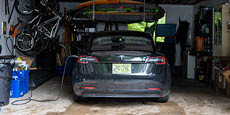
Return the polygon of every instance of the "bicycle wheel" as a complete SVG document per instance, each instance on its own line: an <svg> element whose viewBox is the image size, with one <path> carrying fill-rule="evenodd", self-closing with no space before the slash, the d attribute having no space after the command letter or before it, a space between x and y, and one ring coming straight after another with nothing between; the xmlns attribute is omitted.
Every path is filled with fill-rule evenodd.
<svg viewBox="0 0 230 115"><path fill-rule="evenodd" d="M21 52L24 54L28 56L35 56L41 53L44 49L45 44L44 39L40 38L42 39L37 39L35 43L35 46L29 51Z"/></svg>
<svg viewBox="0 0 230 115"><path fill-rule="evenodd" d="M22 15L29 15L33 13L33 7L36 7L33 5L37 3L33 3L36 1L30 0L15 0L15 5L14 3L15 7L15 8L18 13Z"/></svg>
<svg viewBox="0 0 230 115"><path fill-rule="evenodd" d="M15 39L15 43L16 47L19 51L25 51L23 52L31 50L34 46L34 39L31 34L24 32L22 33L21 33L18 35L17 36Z"/></svg>

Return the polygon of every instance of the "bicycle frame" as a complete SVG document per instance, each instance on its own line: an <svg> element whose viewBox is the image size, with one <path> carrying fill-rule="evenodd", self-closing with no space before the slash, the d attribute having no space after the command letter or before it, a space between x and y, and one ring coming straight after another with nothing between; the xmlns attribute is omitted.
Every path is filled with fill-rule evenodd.
<svg viewBox="0 0 230 115"><path fill-rule="evenodd" d="M60 22L62 19L59 15L56 16L46 21L41 24L42 28L40 28L44 30L48 33L44 33L47 37L51 38L55 38L56 36L56 34L58 30ZM55 20L56 22L52 28L50 32L45 26L46 26L46 25L51 23L54 22Z"/></svg>
<svg viewBox="0 0 230 115"><path fill-rule="evenodd" d="M37 19L38 20L36 24L34 26L33 24L32 30L35 30L34 38L36 38L37 34L38 31L42 33L46 36L51 39L56 37L56 34L58 30L60 22L62 19L63 18L58 15L56 15L56 16L41 23L40 24L42 17L41 15L38 15L28 23L30 24L34 23ZM56 22L55 23L51 28L47 28L46 25L48 25L52 23L52 22Z"/></svg>
<svg viewBox="0 0 230 115"><path fill-rule="evenodd" d="M49 41L55 38L57 34L59 27L60 21L65 18L62 17L60 13L59 15L57 4L58 5L56 1L51 1L50 4L49 4L49 0L36 0L35 4L27 5L22 3L23 7L18 7L18 6L22 4L15 4L16 7L15 7L18 12L23 15L29 15L33 13L33 12L37 14L35 17L34 17L27 23L30 27L29 26L30 31L22 31L17 38L16 47L21 51L25 53L29 53L29 55L36 55L42 51L42 50L46 49L49 43ZM19 0L17 0L17 3L19 3ZM53 5L55 5L55 8L53 8ZM40 2L37 5L36 3ZM49 5L51 6L52 8L49 7ZM24 11L28 11L29 12L24 12ZM50 19L45 19L48 18Z"/></svg>

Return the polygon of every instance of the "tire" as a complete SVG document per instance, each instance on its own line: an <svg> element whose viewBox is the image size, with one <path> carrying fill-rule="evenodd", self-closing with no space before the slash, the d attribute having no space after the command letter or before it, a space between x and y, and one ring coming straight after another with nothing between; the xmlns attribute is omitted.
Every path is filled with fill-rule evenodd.
<svg viewBox="0 0 230 115"><path fill-rule="evenodd" d="M79 96L78 96L74 94L73 98L74 102L86 102L87 100L87 98Z"/></svg>
<svg viewBox="0 0 230 115"><path fill-rule="evenodd" d="M23 52L22 53L28 56L35 56L39 54L43 51L45 46L44 39L42 38L38 39L37 38L37 42L36 40L34 47L29 51Z"/></svg>
<svg viewBox="0 0 230 115"><path fill-rule="evenodd" d="M167 103L169 99L169 95L166 95L168 96L158 98L157 101L157 102L162 103Z"/></svg>
<svg viewBox="0 0 230 115"><path fill-rule="evenodd" d="M19 34L18 34L15 39L16 39L15 42L16 48L20 51L24 52L32 50L32 49L34 46L34 39L31 34L27 33L28 32L24 32Z"/></svg>
<svg viewBox="0 0 230 115"><path fill-rule="evenodd" d="M32 4L36 4L37 2L36 3L32 2L34 0L15 0L15 5L14 3L16 11L21 15L29 15L33 13L33 9L30 7L36 7Z"/></svg>
<svg viewBox="0 0 230 115"><path fill-rule="evenodd" d="M169 90L168 88L168 93L165 97L161 97L157 99L157 102L162 103L167 103L169 99L169 97L171 90L171 81L170 79ZM169 71L169 73L170 73L170 72Z"/></svg>

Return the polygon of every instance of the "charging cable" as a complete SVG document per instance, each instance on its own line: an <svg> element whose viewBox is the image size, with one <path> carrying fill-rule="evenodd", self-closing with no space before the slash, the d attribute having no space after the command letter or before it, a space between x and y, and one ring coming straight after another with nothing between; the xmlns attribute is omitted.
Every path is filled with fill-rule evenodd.
<svg viewBox="0 0 230 115"><path fill-rule="evenodd" d="M5 37L5 40L6 46L10 54L13 55L13 51L14 47L13 44L14 46L12 38L9 36L10 37ZM10 40L12 48L11 46L11 50L8 43L8 40Z"/></svg>
<svg viewBox="0 0 230 115"><path fill-rule="evenodd" d="M59 88L58 96L54 99L49 99L41 100L33 99L32 96L32 89L31 91L30 89L31 93L30 97L26 98L27 99L22 99L14 101L10 104L15 105L23 105L28 103L32 101L41 102L46 102L57 101L61 96L62 91L63 87L64 80L66 71L66 67L69 60L69 59L74 58L78 58L78 56L74 55L70 55L72 56L68 56L66 60L63 73L61 83L60 90ZM23 103L18 103L21 102Z"/></svg>

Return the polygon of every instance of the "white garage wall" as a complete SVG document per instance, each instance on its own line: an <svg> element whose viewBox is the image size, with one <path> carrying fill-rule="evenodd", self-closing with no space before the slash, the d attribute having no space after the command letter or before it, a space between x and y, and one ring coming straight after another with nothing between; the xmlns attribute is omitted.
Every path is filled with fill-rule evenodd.
<svg viewBox="0 0 230 115"><path fill-rule="evenodd" d="M185 21L185 20L189 22L190 24L188 36L187 40L187 44L193 47L194 39L194 6L192 5L159 5L165 9L167 15L166 22L169 24L177 24L177 29L179 25L179 18L181 18L181 20ZM180 66L182 64L181 59L181 50L180 45L176 45L176 59L175 64L176 66Z"/></svg>
<svg viewBox="0 0 230 115"><path fill-rule="evenodd" d="M17 15L16 11L14 11L11 21L11 23L9 24L7 23L7 33L6 35L3 35L2 30L2 24L3 20L5 22L8 22L8 19L9 15L5 15L5 0L0 0L0 43L2 46L2 53L0 55L10 55L10 54L6 46L6 41L5 37L6 37L10 36L8 34L10 32L8 32L10 25L10 24L14 24L13 25L17 23L17 18L16 20ZM10 0L9 3L12 6L13 3L12 2L14 1ZM10 42L11 43L9 39L8 43L11 49L12 44L11 46ZM11 6L10 9L11 11Z"/></svg>
<svg viewBox="0 0 230 115"><path fill-rule="evenodd" d="M189 22L190 24L188 38L188 44L191 45L193 44L192 40L194 36L194 23L193 8L194 8L193 5L160 5L165 9L167 16L166 22L170 24L177 24L177 28L179 25L179 18L181 18L181 20L185 20Z"/></svg>

